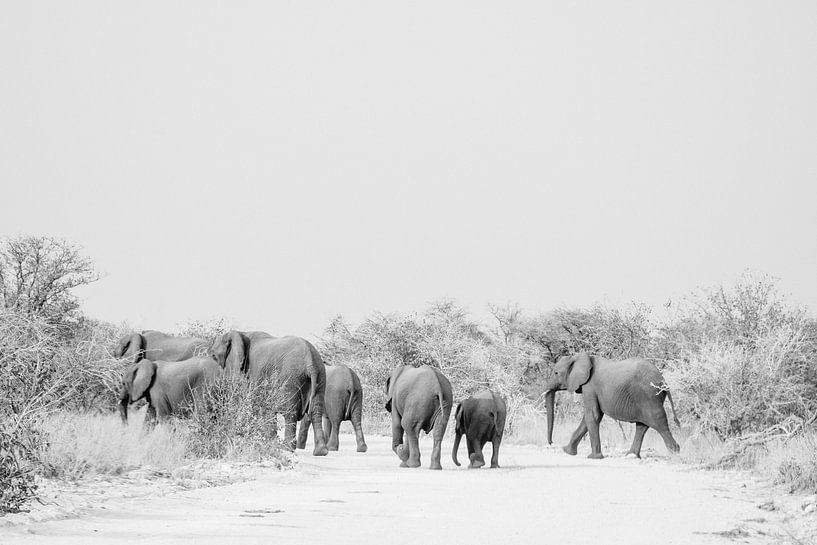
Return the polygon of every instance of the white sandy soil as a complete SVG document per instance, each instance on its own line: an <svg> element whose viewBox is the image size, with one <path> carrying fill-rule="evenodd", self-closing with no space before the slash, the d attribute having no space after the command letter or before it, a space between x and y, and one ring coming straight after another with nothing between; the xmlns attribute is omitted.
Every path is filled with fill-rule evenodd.
<svg viewBox="0 0 817 545"><path fill-rule="evenodd" d="M256 479L226 486L186 490L170 490L160 497L110 498L102 505L90 506L73 518L0 526L0 544L149 544L362 543L463 543L483 539L508 544L546 543L571 544L597 544L808 543L815 516L798 512L795 499L768 501L779 492L760 481L732 472L703 472L658 458L639 460L615 457L598 460L567 456L558 449L503 445L500 458L502 468L472 470L452 465L449 442L444 443L443 471L428 471L431 437L421 438L423 468L403 469L390 449L389 438L368 437L369 453L356 453L352 436L341 436L341 451L320 459L300 450L295 471L262 470Z"/></svg>

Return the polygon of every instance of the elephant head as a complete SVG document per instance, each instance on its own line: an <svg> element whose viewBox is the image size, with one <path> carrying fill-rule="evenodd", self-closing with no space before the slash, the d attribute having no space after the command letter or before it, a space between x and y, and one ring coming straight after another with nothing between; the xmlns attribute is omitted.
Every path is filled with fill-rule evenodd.
<svg viewBox="0 0 817 545"><path fill-rule="evenodd" d="M113 353L115 358L129 357L133 357L133 363L137 363L144 358L146 346L146 340L143 335L134 332L133 334L124 336L120 339Z"/></svg>
<svg viewBox="0 0 817 545"><path fill-rule="evenodd" d="M559 359L554 368L554 375L546 386L545 397L548 422L547 429L548 444L552 444L552 434L554 422L554 403L556 391L567 390L573 393L581 393L582 386L587 383L590 378L593 366L592 357L586 352L581 352L572 356L564 356Z"/></svg>
<svg viewBox="0 0 817 545"><path fill-rule="evenodd" d="M127 408L128 404L139 400L146 396L148 391L152 385L156 375L157 365L156 363L143 358L140 362L129 367L125 372L123 376L122 390L120 398L120 414L123 422L127 424Z"/></svg>
<svg viewBox="0 0 817 545"><path fill-rule="evenodd" d="M241 332L233 330L215 338L210 350L210 354L220 366L223 369L229 369L235 372L247 372L248 368L248 338Z"/></svg>

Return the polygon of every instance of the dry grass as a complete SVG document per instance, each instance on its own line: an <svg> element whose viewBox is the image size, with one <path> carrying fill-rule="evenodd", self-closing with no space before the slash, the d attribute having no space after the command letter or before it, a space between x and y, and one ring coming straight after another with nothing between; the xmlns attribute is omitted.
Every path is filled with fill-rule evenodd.
<svg viewBox="0 0 817 545"><path fill-rule="evenodd" d="M116 475L144 466L170 472L190 462L188 447L189 433L185 427L172 424L158 425L151 429L142 428L142 410L131 418L128 425L123 425L118 416L111 414L80 414L65 412L53 414L42 425L46 440L39 458L51 476L72 479L78 479L99 474Z"/></svg>

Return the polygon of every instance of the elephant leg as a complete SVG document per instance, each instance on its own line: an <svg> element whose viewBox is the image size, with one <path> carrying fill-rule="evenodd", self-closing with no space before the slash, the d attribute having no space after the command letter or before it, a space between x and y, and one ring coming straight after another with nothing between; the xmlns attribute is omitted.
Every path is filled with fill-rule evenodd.
<svg viewBox="0 0 817 545"><path fill-rule="evenodd" d="M421 466L421 460L419 446L419 431L414 425L408 425L408 427L404 421L404 428L406 433L409 453L408 459L405 463L405 467L415 468Z"/></svg>
<svg viewBox="0 0 817 545"><path fill-rule="evenodd" d="M359 407L352 411L351 419L356 438L357 448L357 452L367 452L367 447L363 433L362 428L361 415L362 409Z"/></svg>
<svg viewBox="0 0 817 545"><path fill-rule="evenodd" d="M145 416L143 423L143 427L148 430L152 429L156 425L158 420L156 410L153 405L148 404L146 409Z"/></svg>
<svg viewBox="0 0 817 545"><path fill-rule="evenodd" d="M324 432L324 437L329 437L331 434L331 423L329 419L325 414L322 418L322 424Z"/></svg>
<svg viewBox="0 0 817 545"><path fill-rule="evenodd" d="M392 413L392 449L401 461L401 467L407 467L406 463L409 457L409 451L408 446L404 444L404 436L405 432L402 426L400 418L395 410Z"/></svg>
<svg viewBox="0 0 817 545"><path fill-rule="evenodd" d="M333 451L337 451L339 448L339 436L340 420L336 419L330 419L330 434L328 437L327 446L329 450Z"/></svg>
<svg viewBox="0 0 817 545"><path fill-rule="evenodd" d="M601 459L604 457L601 451L601 446L599 429L601 420L603 418L603 414L597 404L594 403L591 407L585 409L585 419L590 437L591 445L591 452L588 456L588 458L595 459Z"/></svg>
<svg viewBox="0 0 817 545"><path fill-rule="evenodd" d="M562 448L564 452L570 455L576 455L578 445L586 434L588 430L587 425L583 417L577 428L572 435L567 445Z"/></svg>
<svg viewBox="0 0 817 545"><path fill-rule="evenodd" d="M273 440L277 439L278 435L278 413L272 413L271 416L272 425L270 431L270 435Z"/></svg>
<svg viewBox="0 0 817 545"><path fill-rule="evenodd" d="M656 430L661 436L668 450L672 453L677 453L680 451L680 447L670 432L666 414L663 409L661 406L660 413L653 419L654 421L649 426Z"/></svg>
<svg viewBox="0 0 817 545"><path fill-rule="evenodd" d="M636 458L640 458L640 452L642 444L643 439L645 434L648 429L647 425L640 422L636 422L636 430L631 447L628 454L633 454Z"/></svg>
<svg viewBox="0 0 817 545"><path fill-rule="evenodd" d="M298 449L305 449L306 444L308 436L309 429L311 422L307 414L302 420L301 419L296 448Z"/></svg>
<svg viewBox="0 0 817 545"><path fill-rule="evenodd" d="M311 409L307 416L312 419L313 437L314 441L313 456L324 456L328 454L328 450L324 433L322 420L324 415L317 411Z"/></svg>
<svg viewBox="0 0 817 545"><path fill-rule="evenodd" d="M485 465L482 451L484 447L484 442L480 439L473 439L473 453L470 457L470 468L480 468Z"/></svg>
<svg viewBox="0 0 817 545"><path fill-rule="evenodd" d="M501 436L495 435L492 440L492 447L491 468L500 468L498 460L499 454L499 450L502 438Z"/></svg>
<svg viewBox="0 0 817 545"><path fill-rule="evenodd" d="M433 437L433 447L431 457L431 462L429 468L433 470L442 470L441 461L441 448L442 442L445 432L445 424L447 421L447 415L444 416L440 416L435 423L432 431Z"/></svg>
<svg viewBox="0 0 817 545"><path fill-rule="evenodd" d="M285 431L284 444L287 449L294 451L296 446L296 439L295 435L297 424L297 419L294 413L288 413L284 415L285 425Z"/></svg>

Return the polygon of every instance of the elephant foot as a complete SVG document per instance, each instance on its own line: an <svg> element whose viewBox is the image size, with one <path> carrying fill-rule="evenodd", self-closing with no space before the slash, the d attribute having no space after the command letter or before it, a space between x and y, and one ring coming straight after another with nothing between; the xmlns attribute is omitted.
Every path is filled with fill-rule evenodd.
<svg viewBox="0 0 817 545"><path fill-rule="evenodd" d="M421 464L419 460L408 460L406 463L406 467L412 468L416 468L421 466Z"/></svg>
<svg viewBox="0 0 817 545"><path fill-rule="evenodd" d="M402 461L399 467L403 468L407 468L409 467L407 463L408 462Z"/></svg>
<svg viewBox="0 0 817 545"><path fill-rule="evenodd" d="M313 456L325 456L329 453L327 447L324 446L319 448L317 446L313 451Z"/></svg>
<svg viewBox="0 0 817 545"><path fill-rule="evenodd" d="M305 449L305 445L306 446L305 442L301 443L302 442L298 442L296 445L296 449L302 450Z"/></svg>
<svg viewBox="0 0 817 545"><path fill-rule="evenodd" d="M401 461L406 462L409 458L409 453L407 448L403 445L400 445L393 449L394 451Z"/></svg>
<svg viewBox="0 0 817 545"><path fill-rule="evenodd" d="M440 463L432 463L429 467L430 470L442 470L442 467Z"/></svg>
<svg viewBox="0 0 817 545"><path fill-rule="evenodd" d="M573 456L577 454L577 449L575 446L565 445L562 450L567 454Z"/></svg>
<svg viewBox="0 0 817 545"><path fill-rule="evenodd" d="M366 444L362 444L357 446L357 452L362 453L368 452L367 451L368 449Z"/></svg>
<svg viewBox="0 0 817 545"><path fill-rule="evenodd" d="M628 458L641 459L640 453L629 451L625 456L625 458Z"/></svg>
<svg viewBox="0 0 817 545"><path fill-rule="evenodd" d="M331 445L327 447L329 451L337 451L339 450L338 446L334 445Z"/></svg>
<svg viewBox="0 0 817 545"><path fill-rule="evenodd" d="M497 463L492 463L490 467L493 468L500 468L500 465Z"/></svg>
<svg viewBox="0 0 817 545"><path fill-rule="evenodd" d="M604 457L605 456L601 453L592 453L592 452L586 457L589 459L603 459Z"/></svg>
<svg viewBox="0 0 817 545"><path fill-rule="evenodd" d="M477 459L476 454L472 454L469 458L470 458L470 462L469 467L475 469L483 467L485 464L484 460Z"/></svg>

